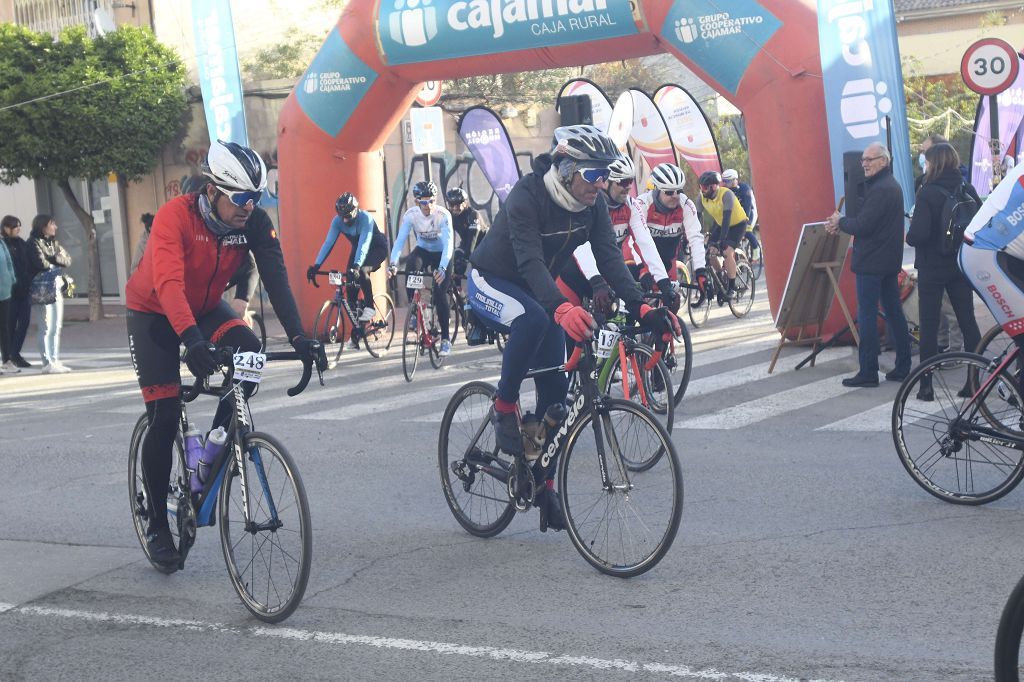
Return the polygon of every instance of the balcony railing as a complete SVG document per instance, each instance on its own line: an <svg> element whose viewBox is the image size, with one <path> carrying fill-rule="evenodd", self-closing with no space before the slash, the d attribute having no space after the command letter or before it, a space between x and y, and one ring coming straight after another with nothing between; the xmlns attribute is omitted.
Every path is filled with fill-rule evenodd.
<svg viewBox="0 0 1024 682"><path fill-rule="evenodd" d="M14 22L38 32L46 32L56 37L65 29L74 26L84 26L92 37L97 37L94 17L97 8L104 9L109 17L113 15L112 0L14 0Z"/></svg>

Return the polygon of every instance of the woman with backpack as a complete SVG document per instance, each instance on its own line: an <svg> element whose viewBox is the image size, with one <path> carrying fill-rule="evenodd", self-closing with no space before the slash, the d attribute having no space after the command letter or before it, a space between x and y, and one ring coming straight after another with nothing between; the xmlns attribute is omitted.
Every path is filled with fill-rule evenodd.
<svg viewBox="0 0 1024 682"><path fill-rule="evenodd" d="M959 169L960 160L956 151L948 142L933 144L925 153L926 169L922 185L917 194L915 209L906 241L916 249L915 266L918 272L920 336L920 363L938 352L938 334L943 294L947 292L963 336L965 350L973 351L980 340L980 332L974 314L973 288L959 268L957 258L964 230L982 203L974 187L964 181ZM934 399L932 385L923 381L916 398L927 401Z"/></svg>
<svg viewBox="0 0 1024 682"><path fill-rule="evenodd" d="M42 373L66 373L72 370L60 362L60 344L63 319L63 284L55 275L71 265L70 255L56 239L57 225L51 215L41 214L33 218L31 234L28 244L29 271L34 280L38 278L48 291L45 298L37 300L36 293L33 293L33 303L36 309L39 351L43 362Z"/></svg>

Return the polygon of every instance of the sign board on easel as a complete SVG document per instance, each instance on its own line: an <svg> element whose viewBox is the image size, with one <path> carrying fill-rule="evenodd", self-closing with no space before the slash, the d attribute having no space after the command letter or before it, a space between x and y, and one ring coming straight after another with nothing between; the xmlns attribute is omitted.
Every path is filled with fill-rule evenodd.
<svg viewBox="0 0 1024 682"><path fill-rule="evenodd" d="M841 232L832 236L826 231L824 222L804 224L800 234L776 319L776 327L783 335L772 357L769 369L771 374L784 346L792 344L804 345L813 343L815 351L822 340L821 329L830 311L833 299L837 299L852 330L856 333L851 315L838 287L838 280L852 236ZM816 326L817 332L812 336L804 336L805 329ZM797 330L796 339L788 339L787 334L792 330Z"/></svg>

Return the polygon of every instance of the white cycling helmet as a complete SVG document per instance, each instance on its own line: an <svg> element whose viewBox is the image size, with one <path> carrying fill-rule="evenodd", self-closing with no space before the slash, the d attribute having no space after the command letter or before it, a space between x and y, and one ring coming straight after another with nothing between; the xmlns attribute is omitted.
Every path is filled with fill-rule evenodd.
<svg viewBox="0 0 1024 682"><path fill-rule="evenodd" d="M571 158L584 166L607 167L613 162L621 158L621 154L611 139L597 128L587 125L557 127L554 131L553 146L551 152L553 158L556 162L561 158Z"/></svg>
<svg viewBox="0 0 1024 682"><path fill-rule="evenodd" d="M662 163L655 167L651 174L650 179L656 189L661 190L673 190L680 191L684 189L686 181L685 175L679 167L670 163Z"/></svg>
<svg viewBox="0 0 1024 682"><path fill-rule="evenodd" d="M233 142L225 142L218 140L211 144L206 161L202 165L202 172L219 188L234 192L257 192L265 189L267 182L267 169L261 157L253 150Z"/></svg>
<svg viewBox="0 0 1024 682"><path fill-rule="evenodd" d="M738 172L734 169L727 169L722 172L722 177L723 181L729 181L738 180Z"/></svg>
<svg viewBox="0 0 1024 682"><path fill-rule="evenodd" d="M623 155L617 160L612 162L609 166L610 172L609 179L613 181L617 181L629 179L635 179L635 166L633 160L628 156Z"/></svg>

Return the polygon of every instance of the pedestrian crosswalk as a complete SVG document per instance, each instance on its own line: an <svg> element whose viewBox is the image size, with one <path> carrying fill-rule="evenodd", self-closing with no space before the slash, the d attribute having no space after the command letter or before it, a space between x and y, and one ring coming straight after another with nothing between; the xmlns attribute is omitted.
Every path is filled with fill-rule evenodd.
<svg viewBox="0 0 1024 682"><path fill-rule="evenodd" d="M853 348L830 348L819 355L815 366L793 372L792 368L807 352L789 349L771 375L767 366L778 339L766 314L730 325L693 330L694 369L684 400L677 409L674 432L740 430L768 423L792 424L803 432L887 432L890 428L892 401L897 384L884 382L878 389L852 389L842 386L841 379L857 370ZM362 353L345 353L337 367L326 373L324 388L313 380L305 392L292 399L284 391L298 380L298 362L273 363L253 403L253 412L302 423L325 425L382 419L386 423L415 423L426 427L439 423L449 400L461 384L475 379L497 383L502 359L494 346L470 348L460 344L441 370L436 370L423 358L412 383L404 381L400 348L379 360ZM138 415L143 407L137 388L125 380L131 367L110 370L118 381L100 389L84 386L52 387L36 392L26 390L11 395L4 407L9 414L41 417L58 410L82 409L99 416ZM534 399L531 381L523 385L523 409L531 409Z"/></svg>

